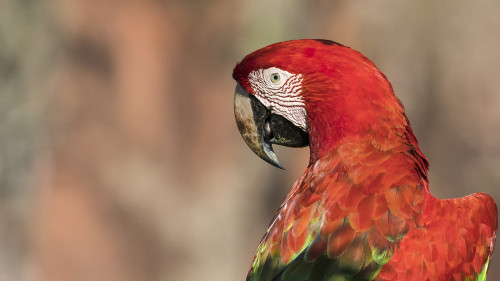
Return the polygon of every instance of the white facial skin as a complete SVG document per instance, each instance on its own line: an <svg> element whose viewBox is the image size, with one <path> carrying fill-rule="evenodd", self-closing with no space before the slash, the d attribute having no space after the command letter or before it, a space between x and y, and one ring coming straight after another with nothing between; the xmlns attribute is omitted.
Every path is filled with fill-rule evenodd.
<svg viewBox="0 0 500 281"><path fill-rule="evenodd" d="M305 106L301 95L302 87L302 74L293 74L275 67L266 69L260 69L249 73L248 78L250 85L254 91L255 96L266 108L270 109L272 113L283 116L294 124L307 132L308 131Z"/></svg>

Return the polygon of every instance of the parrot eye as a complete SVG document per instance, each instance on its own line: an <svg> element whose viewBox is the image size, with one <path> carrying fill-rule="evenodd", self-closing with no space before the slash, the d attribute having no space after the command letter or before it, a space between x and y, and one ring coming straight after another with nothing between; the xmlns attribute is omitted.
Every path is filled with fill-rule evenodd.
<svg viewBox="0 0 500 281"><path fill-rule="evenodd" d="M279 73L275 73L271 74L271 81L274 83L279 83L280 79L280 77Z"/></svg>

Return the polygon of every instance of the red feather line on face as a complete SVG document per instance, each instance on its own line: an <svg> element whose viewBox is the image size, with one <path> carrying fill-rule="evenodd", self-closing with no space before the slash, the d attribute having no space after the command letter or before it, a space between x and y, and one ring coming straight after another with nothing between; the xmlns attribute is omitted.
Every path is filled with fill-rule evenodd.
<svg viewBox="0 0 500 281"><path fill-rule="evenodd" d="M287 280L287 276L307 276L312 281L320 271L323 276L343 276L344 280L434 280L441 281L475 279L482 271L492 252L497 228L496 204L487 194L477 193L460 199L442 200L434 198L429 192L427 176L428 162L419 147L403 108L386 77L362 54L347 47L324 40L297 40L273 44L246 56L234 69L233 76L249 93L254 94L247 78L250 71L275 67L303 76L302 92L307 114L311 151L310 165L288 195L262 241L249 274L249 280Z"/></svg>

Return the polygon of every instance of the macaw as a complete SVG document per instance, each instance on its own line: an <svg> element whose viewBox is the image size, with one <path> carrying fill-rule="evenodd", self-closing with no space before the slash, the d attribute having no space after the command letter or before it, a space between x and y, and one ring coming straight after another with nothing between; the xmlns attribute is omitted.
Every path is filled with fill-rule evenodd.
<svg viewBox="0 0 500 281"><path fill-rule="evenodd" d="M469 281L484 280L494 247L497 228L497 209L494 200L488 194L476 193L462 198L442 200L431 196L427 176L428 162L419 147L403 108L386 77L373 63L359 52L333 41L308 39L287 41L269 45L246 56L234 68L233 77L237 82L234 98L234 109L237 126L245 142L260 158L277 167L281 168L271 144L293 147L310 146L310 161L303 175L298 179L280 207L261 241L247 276L247 281L327 281L375 280L382 281Z"/></svg>

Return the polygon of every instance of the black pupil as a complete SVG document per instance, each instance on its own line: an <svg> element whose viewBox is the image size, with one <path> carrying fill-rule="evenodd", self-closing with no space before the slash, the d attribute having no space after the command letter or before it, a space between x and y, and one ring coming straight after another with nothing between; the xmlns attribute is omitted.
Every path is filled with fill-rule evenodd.
<svg viewBox="0 0 500 281"><path fill-rule="evenodd" d="M273 80L278 80L278 75L276 74L273 75Z"/></svg>

